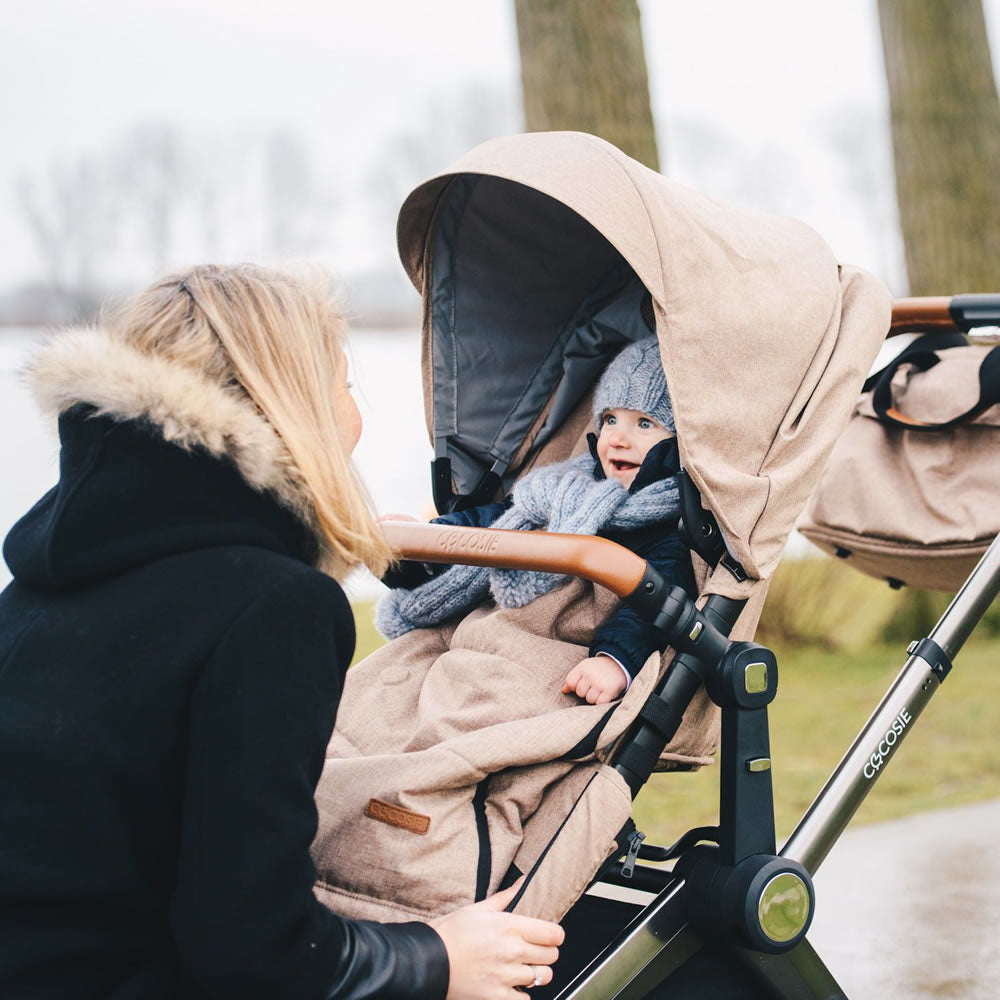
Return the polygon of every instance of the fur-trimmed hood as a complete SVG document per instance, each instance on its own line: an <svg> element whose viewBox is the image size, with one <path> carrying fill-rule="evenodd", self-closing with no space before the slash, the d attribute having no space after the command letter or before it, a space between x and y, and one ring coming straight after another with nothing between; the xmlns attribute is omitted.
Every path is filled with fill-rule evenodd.
<svg viewBox="0 0 1000 1000"><path fill-rule="evenodd" d="M324 561L311 500L289 453L278 434L241 391L220 386L201 373L161 358L147 356L98 329L68 331L45 346L26 367L30 384L43 410L58 416L61 442L59 483L10 531L3 552L15 578L36 587L60 589L98 581L174 553L211 545L254 545L276 550L315 565Z"/></svg>
<svg viewBox="0 0 1000 1000"><path fill-rule="evenodd" d="M186 449L201 448L215 457L231 461L248 484L257 490L270 492L309 527L315 527L315 516L307 489L282 439L241 390L224 388L199 372L163 358L147 355L99 329L85 328L64 332L41 349L25 368L34 394L44 412L57 416L81 402L118 421L143 420L159 430L165 440Z"/></svg>

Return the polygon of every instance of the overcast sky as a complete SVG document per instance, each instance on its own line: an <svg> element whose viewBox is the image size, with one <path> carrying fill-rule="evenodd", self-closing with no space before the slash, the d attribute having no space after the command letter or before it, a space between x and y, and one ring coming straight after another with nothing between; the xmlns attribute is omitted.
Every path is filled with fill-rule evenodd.
<svg viewBox="0 0 1000 1000"><path fill-rule="evenodd" d="M289 128L301 134L350 204L376 165L391 135L422 128L433 150L435 132L448 126L430 110L478 84L494 89L520 107L513 0L65 0L0 0L0 287L38 273L40 261L14 202L13 183L18 175L41 176L52 161L100 150L135 123L165 122L208 135L235 129ZM648 0L640 4L663 171L708 193L805 218L823 234L841 257L870 267L899 290L899 246L892 228L886 100L874 0L753 0ZM348 267L392 253L391 222L344 210L344 225L354 252L348 253L343 239L324 254L327 265ZM1000 0L985 0L996 53ZM450 149L433 168L444 167L454 154Z"/></svg>

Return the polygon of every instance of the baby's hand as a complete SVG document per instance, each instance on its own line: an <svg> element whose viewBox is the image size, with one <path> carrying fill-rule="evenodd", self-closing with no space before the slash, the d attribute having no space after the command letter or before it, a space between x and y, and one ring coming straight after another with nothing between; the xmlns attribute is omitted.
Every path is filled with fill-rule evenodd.
<svg viewBox="0 0 1000 1000"><path fill-rule="evenodd" d="M626 678L622 669L614 659L600 654L595 657L587 658L569 671L562 686L562 693L574 693L591 704L602 704L610 702L621 696L626 688Z"/></svg>
<svg viewBox="0 0 1000 1000"><path fill-rule="evenodd" d="M390 512L382 515L378 518L380 522L391 521L396 521L417 522L417 519L407 514Z"/></svg>

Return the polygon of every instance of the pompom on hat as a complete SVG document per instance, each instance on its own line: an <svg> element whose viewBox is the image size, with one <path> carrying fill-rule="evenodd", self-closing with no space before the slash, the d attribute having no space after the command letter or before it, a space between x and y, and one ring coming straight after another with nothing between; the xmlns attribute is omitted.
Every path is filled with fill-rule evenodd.
<svg viewBox="0 0 1000 1000"><path fill-rule="evenodd" d="M602 374L593 398L593 415L599 428L604 411L617 408L634 410L646 414L672 433L675 429L672 406L660 357L658 341L654 336L630 344L621 351Z"/></svg>

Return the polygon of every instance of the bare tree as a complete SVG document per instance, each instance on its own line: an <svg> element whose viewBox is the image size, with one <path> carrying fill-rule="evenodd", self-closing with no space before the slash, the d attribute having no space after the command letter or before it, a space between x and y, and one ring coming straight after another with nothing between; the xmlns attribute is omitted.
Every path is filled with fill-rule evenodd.
<svg viewBox="0 0 1000 1000"><path fill-rule="evenodd" d="M65 284L65 267L66 247L63 237L67 220L43 204L39 182L25 174L20 174L16 181L16 202L19 207L34 241L48 279L56 286Z"/></svg>
<svg viewBox="0 0 1000 1000"><path fill-rule="evenodd" d="M286 130L273 132L266 140L264 170L265 206L267 229L266 239L270 248L281 257L311 249L320 237L323 219L334 205L332 198L316 181L308 152L298 135Z"/></svg>
<svg viewBox="0 0 1000 1000"><path fill-rule="evenodd" d="M149 253L153 273L164 271L170 257L178 215L185 197L185 160L182 135L174 127L163 124L137 126L126 133L113 152L115 176L120 197L128 203L128 214L139 230L139 245Z"/></svg>
<svg viewBox="0 0 1000 1000"><path fill-rule="evenodd" d="M488 139L518 131L521 127L518 110L507 91L479 81L472 81L460 87L433 94L412 129L394 134L379 151L377 159L370 169L366 189L379 228L390 227L404 198L417 183L443 168L474 146Z"/></svg>
<svg viewBox="0 0 1000 1000"><path fill-rule="evenodd" d="M280 257L311 250L323 242L324 226L337 202L299 138L289 131L231 130L211 135L198 135L167 125L146 125L128 130L96 154L56 160L44 174L20 176L16 183L17 204L39 252L48 288L81 303L80 314L95 306L111 288L124 286L176 264L179 258Z"/></svg>
<svg viewBox="0 0 1000 1000"><path fill-rule="evenodd" d="M515 0L526 129L530 131L557 130L578 130L601 136L653 169L659 169L659 157L651 108L638 2L634 0Z"/></svg>
<svg viewBox="0 0 1000 1000"><path fill-rule="evenodd" d="M204 164L204 169L192 174L190 192L196 237L200 242L205 259L218 260L223 248L225 203L228 186L228 157L217 155Z"/></svg>
<svg viewBox="0 0 1000 1000"><path fill-rule="evenodd" d="M92 158L84 157L71 162L54 162L43 179L35 179L21 174L16 183L19 206L37 247L49 283L62 292L73 296L85 305L97 300L102 290L107 255L114 245L117 226L117 215L103 165Z"/></svg>
<svg viewBox="0 0 1000 1000"><path fill-rule="evenodd" d="M879 14L889 90L897 196L911 293L916 295L995 290L1000 284L1000 110L981 0L879 0Z"/></svg>

